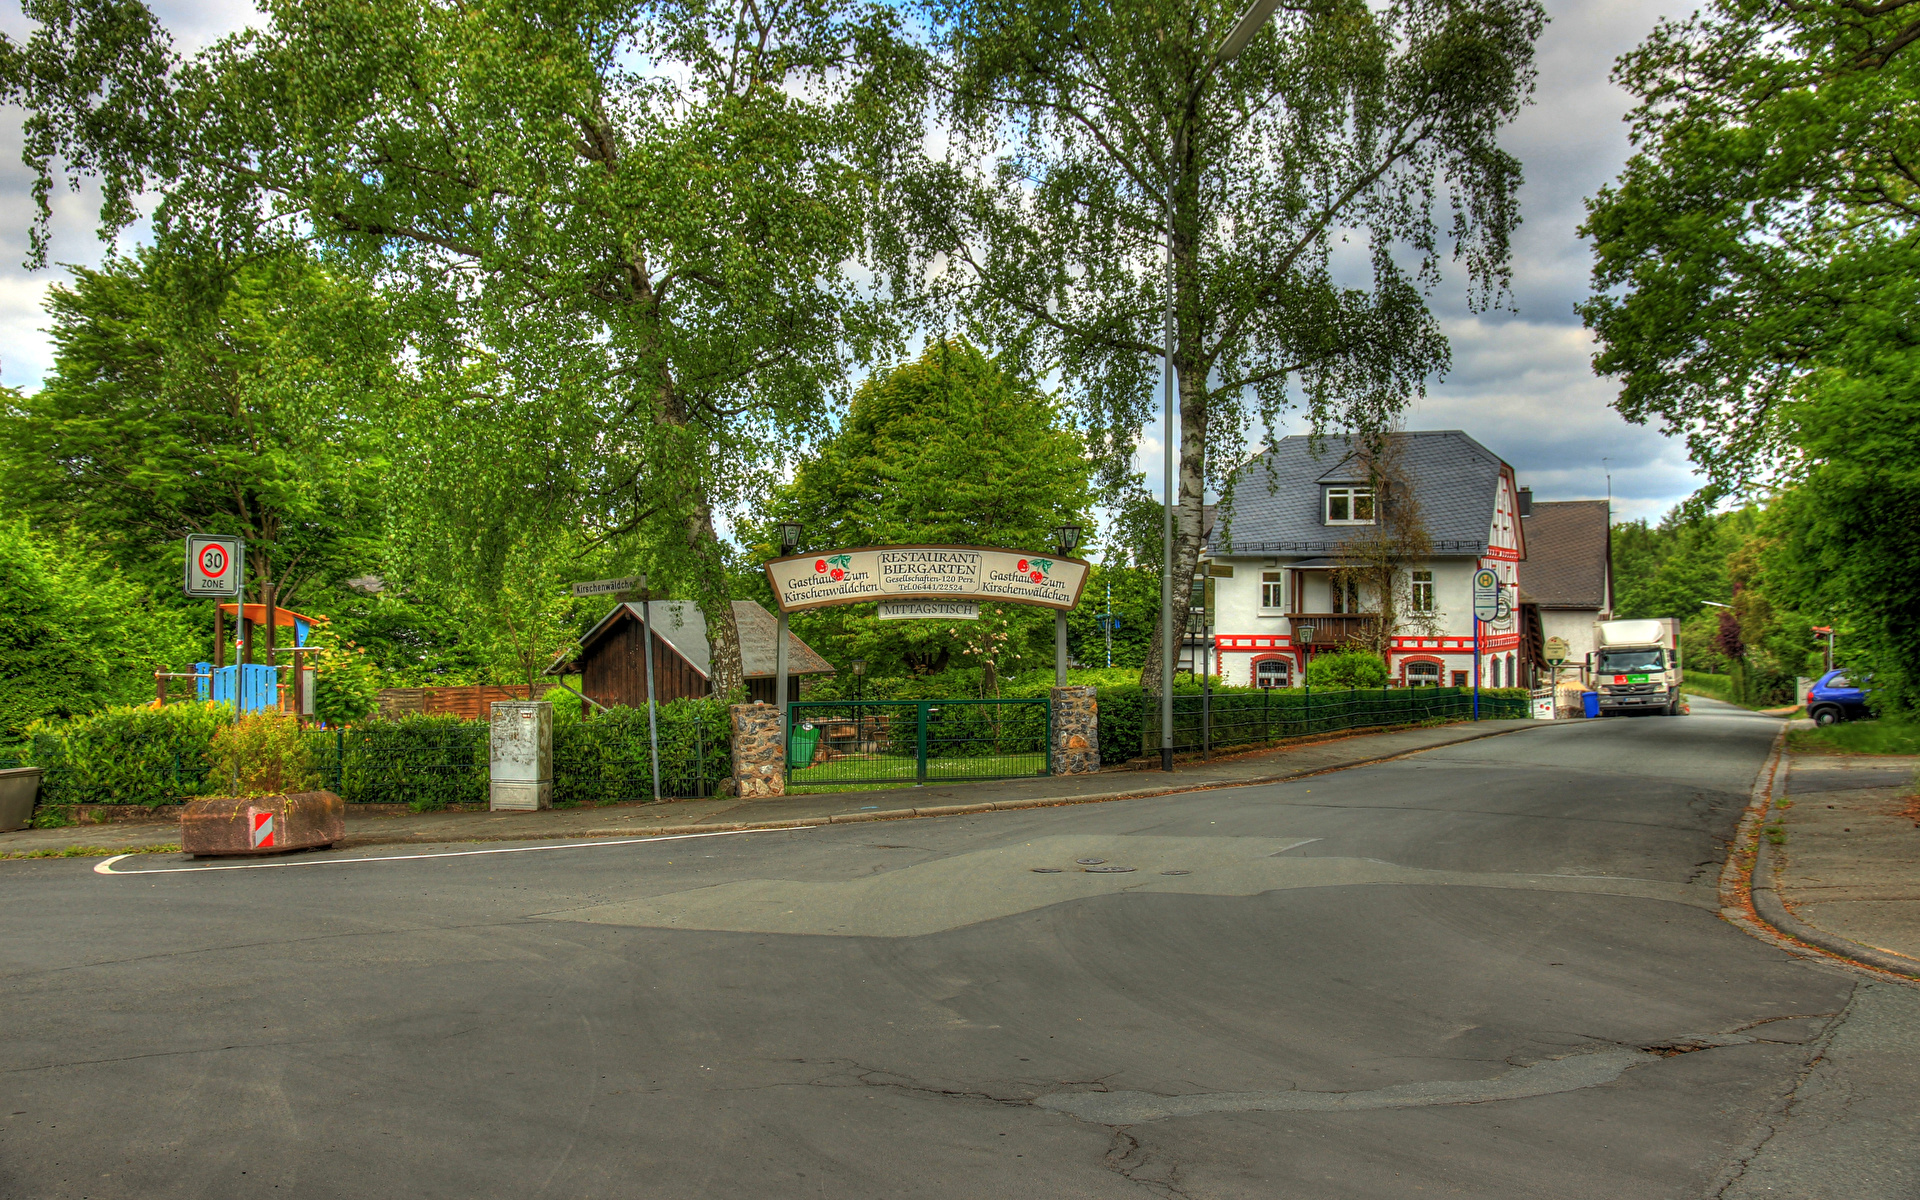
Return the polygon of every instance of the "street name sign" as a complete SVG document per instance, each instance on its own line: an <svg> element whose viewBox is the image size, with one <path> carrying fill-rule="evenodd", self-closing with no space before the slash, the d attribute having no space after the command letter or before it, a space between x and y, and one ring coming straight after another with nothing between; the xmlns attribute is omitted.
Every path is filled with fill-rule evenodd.
<svg viewBox="0 0 1920 1200"><path fill-rule="evenodd" d="M587 582L577 582L572 585L572 596L579 597L619 594L643 590L646 585L646 576L641 575L621 578Z"/></svg>
<svg viewBox="0 0 1920 1200"><path fill-rule="evenodd" d="M186 539L184 591L189 598L219 598L239 596L243 587L244 565L244 542L238 538L190 535Z"/></svg>
<svg viewBox="0 0 1920 1200"><path fill-rule="evenodd" d="M773 559L765 567L777 605L785 613L847 604L900 599L996 601L1067 610L1078 604L1091 564L1071 557L986 547L953 545L919 545L847 548Z"/></svg>
<svg viewBox="0 0 1920 1200"><path fill-rule="evenodd" d="M1476 619L1484 621L1495 621L1500 615L1500 584L1496 572L1489 568L1480 568L1473 574L1473 614Z"/></svg>
<svg viewBox="0 0 1920 1200"><path fill-rule="evenodd" d="M884 620L917 619L978 620L980 607L976 601L883 600L879 602L877 616Z"/></svg>

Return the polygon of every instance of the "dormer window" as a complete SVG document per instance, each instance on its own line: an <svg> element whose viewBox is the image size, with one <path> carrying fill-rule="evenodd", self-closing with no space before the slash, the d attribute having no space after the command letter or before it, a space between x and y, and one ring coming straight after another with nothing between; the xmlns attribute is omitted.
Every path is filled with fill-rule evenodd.
<svg viewBox="0 0 1920 1200"><path fill-rule="evenodd" d="M1375 502L1374 489L1370 486L1333 486L1326 488L1324 496L1324 520L1327 525L1366 525L1375 523Z"/></svg>

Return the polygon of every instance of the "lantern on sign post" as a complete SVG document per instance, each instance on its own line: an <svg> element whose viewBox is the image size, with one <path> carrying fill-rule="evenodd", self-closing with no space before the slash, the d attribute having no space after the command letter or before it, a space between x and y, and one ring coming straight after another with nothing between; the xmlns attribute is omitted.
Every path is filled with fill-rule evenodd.
<svg viewBox="0 0 1920 1200"><path fill-rule="evenodd" d="M787 734L787 723L790 715L789 680L789 617L783 600L776 623L776 704L780 709L782 721L782 743L784 747ZM778 526L782 555L793 555L801 544L804 528L798 521L782 521ZM783 770L789 757L783 752L782 756Z"/></svg>
<svg viewBox="0 0 1920 1200"><path fill-rule="evenodd" d="M1065 687L1068 667L1067 626L1067 615L1063 608L1055 613L1056 687ZM1055 549L1061 558L1070 557L1077 547L1082 531L1078 524L1067 522L1054 528Z"/></svg>

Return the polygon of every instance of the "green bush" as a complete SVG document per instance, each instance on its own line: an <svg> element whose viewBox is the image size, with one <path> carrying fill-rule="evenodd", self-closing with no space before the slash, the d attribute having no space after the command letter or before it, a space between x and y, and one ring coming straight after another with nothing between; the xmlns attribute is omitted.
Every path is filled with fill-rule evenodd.
<svg viewBox="0 0 1920 1200"><path fill-rule="evenodd" d="M651 800L652 768L646 709L618 706L583 721L557 710L554 734L554 803L563 805ZM662 797L693 797L714 795L720 781L731 776L730 720L725 703L717 698L667 700L656 707Z"/></svg>
<svg viewBox="0 0 1920 1200"><path fill-rule="evenodd" d="M1327 689L1381 689L1387 686L1389 671L1383 658L1375 653L1359 650L1344 650L1329 654L1317 654L1309 661L1305 681L1309 687Z"/></svg>
<svg viewBox="0 0 1920 1200"><path fill-rule="evenodd" d="M42 803L56 807L82 803L160 805L218 792L220 781L210 776L208 751L216 731L232 723L232 710L226 705L183 703L157 708L146 706L116 708L66 721L38 721L31 728L26 764L43 768Z"/></svg>
<svg viewBox="0 0 1920 1200"><path fill-rule="evenodd" d="M417 811L445 808L449 805L486 804L488 787L488 723L443 715L409 714L394 720L368 720L345 729L308 731L307 738L323 785L350 803L407 804Z"/></svg>
<svg viewBox="0 0 1920 1200"><path fill-rule="evenodd" d="M217 729L208 752L213 765L213 779L227 794L239 796L280 795L314 791L321 785L314 768L312 748L294 717L275 713L252 713Z"/></svg>
<svg viewBox="0 0 1920 1200"><path fill-rule="evenodd" d="M1883 716L1878 719L1840 722L1829 726L1810 729L1794 729L1788 736L1789 749L1799 752L1875 755L1920 755L1920 724Z"/></svg>

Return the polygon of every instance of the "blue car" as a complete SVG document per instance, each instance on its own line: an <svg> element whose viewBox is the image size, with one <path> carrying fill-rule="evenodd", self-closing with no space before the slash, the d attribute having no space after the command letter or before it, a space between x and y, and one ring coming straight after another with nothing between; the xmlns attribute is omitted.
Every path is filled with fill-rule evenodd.
<svg viewBox="0 0 1920 1200"><path fill-rule="evenodd" d="M1843 720L1863 719L1870 716L1866 700L1871 689L1858 686L1846 669L1839 669L1825 673L1810 686L1805 698L1807 714L1822 727Z"/></svg>

